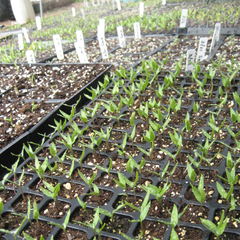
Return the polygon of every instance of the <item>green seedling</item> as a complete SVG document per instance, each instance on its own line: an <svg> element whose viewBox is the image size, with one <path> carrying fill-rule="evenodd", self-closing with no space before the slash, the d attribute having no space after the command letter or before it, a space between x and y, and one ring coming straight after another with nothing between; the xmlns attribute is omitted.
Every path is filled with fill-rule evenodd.
<svg viewBox="0 0 240 240"><path fill-rule="evenodd" d="M124 98L121 96L120 95L121 100L123 103L123 104L127 105L129 109L132 108L132 107L134 103L134 101L132 93L129 93L130 97L128 98L126 95ZM125 93L127 91L126 87L125 89ZM120 116L122 116L121 114Z"/></svg>
<svg viewBox="0 0 240 240"><path fill-rule="evenodd" d="M85 210L87 214L87 218L90 219L90 215L88 210L87 209L86 204L87 206L87 202L84 202L80 199L79 198L77 195L77 199L79 204L82 208L83 209Z"/></svg>
<svg viewBox="0 0 240 240"><path fill-rule="evenodd" d="M139 115L139 117L140 115L143 121L148 120L149 114L148 109L148 105L147 105L144 107L141 103L137 111Z"/></svg>
<svg viewBox="0 0 240 240"><path fill-rule="evenodd" d="M58 164L56 161L53 167L51 165L47 160L47 166L49 170L51 173L51 180L53 183L53 172L57 169L58 165Z"/></svg>
<svg viewBox="0 0 240 240"><path fill-rule="evenodd" d="M83 129L81 130L78 126L76 122L73 122L73 124L71 124L71 126L74 131L75 132L76 132L78 136L78 140L80 141L84 141L83 136L84 132L88 130L89 127L87 126ZM80 138L81 136L81 140Z"/></svg>
<svg viewBox="0 0 240 240"><path fill-rule="evenodd" d="M105 168L101 166L97 165L94 164L95 167L102 171L107 173L109 175L112 168L112 160L110 157L110 160L108 168Z"/></svg>
<svg viewBox="0 0 240 240"><path fill-rule="evenodd" d="M2 232L6 234L10 234L13 235L14 239L18 239L17 238L18 233L22 227L24 223L24 222L28 219L25 217L18 228L11 231L6 229L1 229L0 227L0 232Z"/></svg>
<svg viewBox="0 0 240 240"><path fill-rule="evenodd" d="M154 185L150 184L147 186L141 185L141 188L145 190L147 192L148 192L154 196L158 202L159 210L161 213L162 209L162 197L165 193L170 188L171 184L172 183L168 183L168 180L164 185L162 189L161 186L158 187Z"/></svg>
<svg viewBox="0 0 240 240"><path fill-rule="evenodd" d="M129 202L125 202L125 204L134 209L140 212L140 214L139 219L135 220L130 220L130 222L140 222L141 230L143 233L143 238L145 235L145 231L143 222L146 217L151 205L151 201L149 201L149 195L150 195L148 191L147 193L142 204L140 209L136 207L130 203Z"/></svg>
<svg viewBox="0 0 240 240"><path fill-rule="evenodd" d="M91 186L93 182L94 181L96 176L96 172L94 173L90 179L89 181L88 178L78 170L79 175L83 181L87 184L90 190L90 193L92 191L92 187Z"/></svg>
<svg viewBox="0 0 240 240"><path fill-rule="evenodd" d="M198 188L197 188L190 183L194 195L198 202L199 201L201 205L201 209L202 207L202 205L205 200L206 196L206 194L204 190L204 183L203 176L201 173L200 180L198 186Z"/></svg>
<svg viewBox="0 0 240 240"><path fill-rule="evenodd" d="M226 199L229 205L230 205L229 199L230 201L230 196L232 195L233 191L233 186L232 184L228 192L226 192L226 191L219 182L216 183L217 189L222 198Z"/></svg>
<svg viewBox="0 0 240 240"><path fill-rule="evenodd" d="M102 128L101 127L101 132L94 130L92 131L96 132L94 133L100 137L98 138L105 139L107 150L108 153L110 150L109 140L110 138L111 132L113 127L109 128L107 128L107 132L105 134L104 132Z"/></svg>
<svg viewBox="0 0 240 240"><path fill-rule="evenodd" d="M105 97L106 99L106 93L107 95L106 88L109 84L111 80L108 75L105 75L104 78L104 82L103 83L99 81L99 84L101 88L100 87L100 92L103 91L104 91Z"/></svg>
<svg viewBox="0 0 240 240"><path fill-rule="evenodd" d="M150 151L148 152L140 147L138 146L137 146L139 150L148 156L151 162L152 165L152 154L155 148L154 142L155 138L155 135L151 126L149 126L149 130L150 131L146 130L146 135L143 135L144 138L146 142L148 142L151 146Z"/></svg>
<svg viewBox="0 0 240 240"><path fill-rule="evenodd" d="M198 150L202 152L202 153L205 157L206 158L207 158L209 150L212 146L216 140L211 141L211 142L210 144L208 139L209 138L207 138L204 145L202 145L198 144L199 148L197 148Z"/></svg>
<svg viewBox="0 0 240 240"><path fill-rule="evenodd" d="M71 211L70 209L67 213L63 223L61 224L52 222L48 222L48 224L50 224L56 226L60 228L64 231L65 236L67 240L70 238L68 237L66 232L67 226L69 222L71 213Z"/></svg>
<svg viewBox="0 0 240 240"><path fill-rule="evenodd" d="M61 119L59 122L55 119L54 120L55 126L51 125L48 125L55 130L54 131L52 134L52 135L57 132L59 133L59 134L63 132L66 124L67 122L66 118L63 123Z"/></svg>
<svg viewBox="0 0 240 240"><path fill-rule="evenodd" d="M196 172L195 171L189 163L187 161L187 170L189 178L193 183L195 185Z"/></svg>
<svg viewBox="0 0 240 240"><path fill-rule="evenodd" d="M69 114L66 113L61 110L59 110L60 112L59 116L65 119L66 120L68 120L71 125L72 121L72 120L75 115L75 110L73 106L72 105L71 113Z"/></svg>
<svg viewBox="0 0 240 240"><path fill-rule="evenodd" d="M136 240L136 238L132 239L132 238L123 233L120 234L127 240ZM139 237L138 236L137 240L141 240L143 236L143 232L141 230Z"/></svg>
<svg viewBox="0 0 240 240"><path fill-rule="evenodd" d="M97 112L100 107L101 107L101 103L96 103L94 106L94 108L85 108L89 111L90 115L91 119L92 117L93 125L95 124L98 124ZM86 116L84 116L84 120L87 124L86 120L88 121L86 118Z"/></svg>
<svg viewBox="0 0 240 240"><path fill-rule="evenodd" d="M35 104L33 101L32 103L31 111L33 114L34 110L38 107L38 104Z"/></svg>
<svg viewBox="0 0 240 240"><path fill-rule="evenodd" d="M138 89L138 94L143 93L148 85L149 85L149 79L147 76L146 79L143 79L141 78L139 83L136 82L136 85Z"/></svg>
<svg viewBox="0 0 240 240"><path fill-rule="evenodd" d="M47 182L43 180L44 185L48 188L46 189L42 187L40 187L43 193L47 196L54 199L55 204L58 211L58 202L57 197L60 190L60 183L59 183L54 187L50 184Z"/></svg>
<svg viewBox="0 0 240 240"><path fill-rule="evenodd" d="M23 148L28 155L33 161L35 157L34 157L39 148L39 146L34 152L31 145L29 144L28 143L28 147L24 144L23 143Z"/></svg>
<svg viewBox="0 0 240 240"><path fill-rule="evenodd" d="M216 69L215 72L212 67L212 65L209 70L209 73L204 73L205 76L210 78L211 82L210 88L209 90L210 96L209 94L210 98L212 96L213 88L213 79L216 73Z"/></svg>
<svg viewBox="0 0 240 240"><path fill-rule="evenodd" d="M98 206L96 210L95 208L95 212L94 217L92 223L89 222L85 223L78 221L73 221L79 224L83 225L93 230L94 238L96 234L96 231L100 237L101 232L105 226L105 223L102 225L100 229L96 227L98 223L102 224L102 221L99 215L100 211L99 212L99 208Z"/></svg>
<svg viewBox="0 0 240 240"><path fill-rule="evenodd" d="M35 154L35 164L34 166L36 167L30 166L28 167L35 171L38 175L40 179L41 182L44 178L44 176L43 176L47 168L48 164L48 158L46 157L42 165L40 165L39 161L37 156Z"/></svg>
<svg viewBox="0 0 240 240"><path fill-rule="evenodd" d="M84 123L88 123L89 119L88 121L87 111L82 109L79 115L82 122L83 121Z"/></svg>
<svg viewBox="0 0 240 240"><path fill-rule="evenodd" d="M6 121L10 123L11 127L14 127L13 120L12 121L12 116L9 118L5 118L4 121Z"/></svg>
<svg viewBox="0 0 240 240"><path fill-rule="evenodd" d="M131 135L127 135L131 140L132 149L134 152L134 140L136 133L136 127L134 124L133 131L132 129Z"/></svg>
<svg viewBox="0 0 240 240"><path fill-rule="evenodd" d="M76 132L74 132L71 136L68 132L67 135L65 135L61 133L62 141L56 140L59 142L66 146L66 147L70 149L72 156L73 154L73 144L76 142L77 138L78 137Z"/></svg>
<svg viewBox="0 0 240 240"><path fill-rule="evenodd" d="M177 117L177 113L180 109L181 105L181 98L178 99L178 102L176 102L174 98L170 98L169 100L170 104L170 108L174 111L175 117Z"/></svg>
<svg viewBox="0 0 240 240"><path fill-rule="evenodd" d="M182 141L182 137L183 136L179 135L178 134L174 128L174 133L173 135L170 131L169 133L169 137L170 135L171 140L176 147L177 149L177 153L175 154L175 158L172 158L175 160L176 157L179 156L181 162L182 157L181 154Z"/></svg>
<svg viewBox="0 0 240 240"><path fill-rule="evenodd" d="M24 194L21 186L24 175L24 169L23 167L22 173L19 178L17 182L16 178L15 174L14 176L15 176L13 181L9 180L11 179L7 179L5 180L13 184L14 192L15 190L15 186L14 188L15 184L20 190L24 201L26 201L26 198Z"/></svg>
<svg viewBox="0 0 240 240"><path fill-rule="evenodd" d="M99 95L101 91L101 90L98 85L96 89L95 89L91 87L91 89L87 89L91 94L91 96L90 96L86 94L84 94L84 96L91 100L93 103L93 104L96 102L94 102L98 94Z"/></svg>
<svg viewBox="0 0 240 240"><path fill-rule="evenodd" d="M23 231L24 238L27 240L34 240L36 239L32 237ZM45 240L43 236L41 235L39 240ZM51 240L54 240L52 235Z"/></svg>
<svg viewBox="0 0 240 240"><path fill-rule="evenodd" d="M216 236L218 240L220 240L220 235L222 235L226 227L228 219L227 216L224 220L224 209L222 212L221 218L218 224L219 225L215 225L212 221L205 219L201 218L201 220L202 224Z"/></svg>
<svg viewBox="0 0 240 240"><path fill-rule="evenodd" d="M176 205L174 203L173 209L171 215L171 217L170 222L163 221L159 220L159 222L161 222L167 225L170 225L172 227L172 231L171 236L175 236L176 235L175 232L175 227L178 226L179 228L179 220L185 212L188 207L188 205L185 207L181 213L178 213L178 210ZM170 237L173 239L175 238Z"/></svg>
<svg viewBox="0 0 240 240"><path fill-rule="evenodd" d="M126 132L125 135L122 145L119 145L115 144L115 146L119 148L117 151L119 155L124 159L122 160L126 160L126 152L125 148L127 143L127 140L128 136Z"/></svg>
<svg viewBox="0 0 240 240"><path fill-rule="evenodd" d="M234 186L238 181L238 174L236 174L236 170L234 165L229 172L227 168L225 169L226 173L227 179L222 177L218 175L218 177L219 177L226 182L231 186Z"/></svg>
<svg viewBox="0 0 240 240"><path fill-rule="evenodd" d="M127 189L127 185L128 185L133 188L135 194L135 189L134 189L137 183L138 179L138 174L136 174L135 181L136 182L132 182L119 172L118 173L118 177L119 181L115 179L113 179L116 184L121 188L125 190L126 198L127 196L127 200L129 203L129 197Z"/></svg>

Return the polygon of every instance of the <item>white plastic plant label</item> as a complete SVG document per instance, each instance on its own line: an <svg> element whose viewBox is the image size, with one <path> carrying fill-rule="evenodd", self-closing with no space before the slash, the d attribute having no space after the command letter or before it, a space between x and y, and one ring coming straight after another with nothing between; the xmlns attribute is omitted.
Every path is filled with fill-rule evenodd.
<svg viewBox="0 0 240 240"><path fill-rule="evenodd" d="M141 38L140 23L139 22L135 22L134 25L134 33L135 39L140 39Z"/></svg>
<svg viewBox="0 0 240 240"><path fill-rule="evenodd" d="M101 27L104 32L105 30L105 19L99 19L99 24Z"/></svg>
<svg viewBox="0 0 240 240"><path fill-rule="evenodd" d="M30 40L28 36L27 29L26 28L22 28L22 30L26 43L30 43Z"/></svg>
<svg viewBox="0 0 240 240"><path fill-rule="evenodd" d="M75 17L76 16L76 12L75 7L72 7L72 16Z"/></svg>
<svg viewBox="0 0 240 240"><path fill-rule="evenodd" d="M102 23L98 25L97 34L97 36L98 38L103 37L105 40L105 35L104 28L105 24L104 26Z"/></svg>
<svg viewBox="0 0 240 240"><path fill-rule="evenodd" d="M194 63L195 57L195 51L196 53L195 49L191 49L187 51L187 55L186 66L185 71L193 71L194 67L192 63Z"/></svg>
<svg viewBox="0 0 240 240"><path fill-rule="evenodd" d="M206 37L202 38L200 38L199 43L197 55L196 59L197 61L201 61L204 60L205 56L205 54L207 46L208 38Z"/></svg>
<svg viewBox="0 0 240 240"><path fill-rule="evenodd" d="M26 53L27 61L29 64L36 63L34 55L33 50L28 50L24 53Z"/></svg>
<svg viewBox="0 0 240 240"><path fill-rule="evenodd" d="M120 0L116 0L117 4L118 11L119 10L121 10L121 7Z"/></svg>
<svg viewBox="0 0 240 240"><path fill-rule="evenodd" d="M103 59L107 59L108 57L108 52L105 40L106 39L102 36L98 37L98 39L99 43L102 56Z"/></svg>
<svg viewBox="0 0 240 240"><path fill-rule="evenodd" d="M139 9L140 13L140 17L143 17L144 13L144 3L142 2L141 1L139 7L141 8Z"/></svg>
<svg viewBox="0 0 240 240"><path fill-rule="evenodd" d="M214 32L210 48L210 52L211 52L215 45L218 40L219 40L221 28L221 23L216 23L215 26Z"/></svg>
<svg viewBox="0 0 240 240"><path fill-rule="evenodd" d="M78 42L75 42L74 44L76 51L77 52L80 63L89 63L87 57L85 50L83 45Z"/></svg>
<svg viewBox="0 0 240 240"><path fill-rule="evenodd" d="M23 38L23 34L21 33L19 33L18 36L18 42L19 50L23 50L24 48Z"/></svg>
<svg viewBox="0 0 240 240"><path fill-rule="evenodd" d="M81 44L83 47L84 45L84 40L82 30L77 30L76 32L77 42Z"/></svg>
<svg viewBox="0 0 240 240"><path fill-rule="evenodd" d="M92 6L95 6L94 0L92 0Z"/></svg>
<svg viewBox="0 0 240 240"><path fill-rule="evenodd" d="M36 21L37 30L41 30L42 29L41 22L41 17L38 16L37 15L35 19Z"/></svg>
<svg viewBox="0 0 240 240"><path fill-rule="evenodd" d="M162 5L166 5L166 0L162 0Z"/></svg>
<svg viewBox="0 0 240 240"><path fill-rule="evenodd" d="M187 19L188 9L182 9L182 12L180 22L180 28L185 28L186 26Z"/></svg>
<svg viewBox="0 0 240 240"><path fill-rule="evenodd" d="M97 5L100 5L100 0L97 0Z"/></svg>
<svg viewBox="0 0 240 240"><path fill-rule="evenodd" d="M82 15L85 20L85 14L83 9L81 9Z"/></svg>
<svg viewBox="0 0 240 240"><path fill-rule="evenodd" d="M123 28L122 26L118 26L117 28L117 32L119 40L119 43L120 47L125 48L126 47L126 43L124 35Z"/></svg>
<svg viewBox="0 0 240 240"><path fill-rule="evenodd" d="M54 36L53 34L53 39L54 43L57 56L58 59L60 60L64 59L64 55L62 47L61 40L59 34L55 34Z"/></svg>

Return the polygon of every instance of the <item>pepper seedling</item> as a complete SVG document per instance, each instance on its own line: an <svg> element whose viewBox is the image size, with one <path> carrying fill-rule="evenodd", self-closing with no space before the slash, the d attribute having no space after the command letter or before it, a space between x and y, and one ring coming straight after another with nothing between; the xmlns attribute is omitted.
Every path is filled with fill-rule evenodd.
<svg viewBox="0 0 240 240"><path fill-rule="evenodd" d="M63 223L61 224L52 222L48 222L48 224L56 226L62 229L63 230L66 237L66 240L67 240L69 239L66 232L67 226L69 222L71 213L71 211L70 209L67 213Z"/></svg>
<svg viewBox="0 0 240 240"><path fill-rule="evenodd" d="M58 211L58 201L57 199L58 193L60 190L60 183L59 183L54 187L50 184L47 182L43 180L44 185L48 188L46 189L42 187L40 187L43 193L47 196L54 199L55 204Z"/></svg>
<svg viewBox="0 0 240 240"><path fill-rule="evenodd" d="M230 196L232 195L233 191L233 185L231 185L229 191L227 192L222 186L219 182L216 183L217 189L222 198L226 199L229 206L230 204L229 199L230 201Z"/></svg>
<svg viewBox="0 0 240 240"><path fill-rule="evenodd" d="M202 205L205 200L206 196L206 194L204 190L204 183L203 176L201 173L200 180L198 186L198 188L197 188L190 183L191 187L192 187L192 191L194 195L198 202L199 201L201 205L201 209L202 207Z"/></svg>
<svg viewBox="0 0 240 240"><path fill-rule="evenodd" d="M72 156L73 154L73 145L76 141L77 137L78 137L76 132L72 132L74 133L71 136L68 132L67 135L67 136L61 133L62 141L56 140L59 142L66 146L66 147L70 149Z"/></svg>
<svg viewBox="0 0 240 240"><path fill-rule="evenodd" d="M18 228L11 231L6 229L1 229L0 227L0 232L2 232L6 234L12 234L13 235L15 240L17 239L18 232L19 232L22 227L24 223L27 219L27 217L25 217Z"/></svg>
<svg viewBox="0 0 240 240"><path fill-rule="evenodd" d="M77 223L85 226L93 230L94 238L96 234L96 231L100 237L101 230L102 231L105 226L105 223L102 225L100 229L98 228L97 227L98 221L101 225L102 223L102 221L99 215L100 211L99 212L99 207L96 208L98 209L94 209L95 211L94 217L92 223L89 222L85 223L78 221L72 220Z"/></svg>
<svg viewBox="0 0 240 240"><path fill-rule="evenodd" d="M148 184L148 186L141 185L141 188L153 195L156 199L157 200L160 212L162 211L162 197L166 191L170 188L171 184L171 183L172 182L168 183L168 180L164 185L162 189L161 186L158 187L154 185L150 184Z"/></svg>
<svg viewBox="0 0 240 240"><path fill-rule="evenodd" d="M136 207L130 203L125 201L125 204L132 208L133 209L134 209L140 212L139 218L136 220L130 220L130 222L140 222L141 228L142 233L143 231L143 238L145 235L145 231L143 222L145 219L149 210L151 205L151 201L149 201L149 195L150 195L149 191L148 191L140 208L140 209Z"/></svg>
<svg viewBox="0 0 240 240"><path fill-rule="evenodd" d="M23 231L24 238L27 240L34 240L37 238L34 238L29 235ZM39 239L40 240L45 240L42 234ZM52 235L51 240L54 240Z"/></svg>
<svg viewBox="0 0 240 240"><path fill-rule="evenodd" d="M92 189L91 186L93 182L95 179L97 173L95 171L94 173L90 179L89 181L88 178L82 173L78 170L79 175L83 181L87 184L90 190L91 193Z"/></svg>
<svg viewBox="0 0 240 240"><path fill-rule="evenodd" d="M72 125L71 123L71 126L74 131L75 132L76 132L78 136L78 140L80 141L84 141L83 136L84 132L88 130L89 126L88 128L88 124L84 129L81 130L78 126L76 122L74 121ZM81 140L80 138L81 136Z"/></svg>
<svg viewBox="0 0 240 240"><path fill-rule="evenodd" d="M158 221L167 225L170 225L172 227L171 238L174 239L174 235L175 236L177 235L175 229L176 226L180 227L179 226L179 220L185 212L188 207L188 205L185 207L181 213L178 213L178 210L176 205L174 203L173 208L173 210L172 210L170 222L168 222L160 220Z"/></svg>
<svg viewBox="0 0 240 240"><path fill-rule="evenodd" d="M219 225L216 225L211 221L207 219L200 218L203 225L209 230L216 236L218 240L220 240L220 235L222 235L226 227L228 220L227 216L224 220L224 210L222 210L222 213L221 218L218 224Z"/></svg>
<svg viewBox="0 0 240 240"><path fill-rule="evenodd" d="M40 164L37 156L35 154L35 167L29 165L29 169L30 168L35 171L38 175L40 179L41 182L44 178L44 174L47 168L48 164L48 159L47 156L42 164L41 166Z"/></svg>

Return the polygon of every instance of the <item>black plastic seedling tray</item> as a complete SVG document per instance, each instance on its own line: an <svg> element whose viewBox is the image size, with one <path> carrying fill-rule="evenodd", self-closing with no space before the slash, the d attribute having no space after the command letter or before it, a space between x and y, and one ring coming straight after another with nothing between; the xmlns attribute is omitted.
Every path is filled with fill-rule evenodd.
<svg viewBox="0 0 240 240"><path fill-rule="evenodd" d="M103 82L104 76L108 75L111 67L111 65L107 64L101 64L107 68L103 71L87 84L79 90L66 100L62 99L52 99L47 102L51 103L55 103L59 105L46 116L40 120L37 124L27 131L21 136L5 147L0 151L0 159L8 159L8 161L3 160L2 165L9 167L16 161L16 157L13 156L12 153L16 154L20 153L24 142L25 144L30 141L34 142L38 142L42 138L42 134L48 134L53 131L50 125L54 125L54 119L59 121L63 118L60 115L60 110L70 115L71 110L71 106L77 103L80 97L81 100L76 109L78 109L85 105L89 99L84 95L89 93L87 89L92 87L95 88L99 82ZM1 175L1 179L6 171L1 166L0 169ZM47 64L34 64L31 66L50 66ZM49 65L53 68L63 66L59 64ZM77 64L77 65L82 66L95 66L97 65L87 64L88 65ZM29 102L36 101L36 99L28 99ZM67 64L70 66L77 66L74 64ZM8 66L13 66L15 65L8 64Z"/></svg>
<svg viewBox="0 0 240 240"><path fill-rule="evenodd" d="M112 128L110 139L110 150L107 151L105 138L103 139L99 150L96 146L97 158L93 157L93 152L90 148L86 148L82 160L82 164L75 162L73 172L73 182L75 190L69 192L64 190L71 183L69 178L66 174L54 173L53 180L61 185L58 201L66 205L66 211L61 208L60 213L48 214L51 208L52 199L43 194L38 188L39 178L35 171L30 171L28 165L32 164L32 159L28 158L18 166L16 173L21 174L24 167L26 175L31 175L31 179L24 184L22 188L24 193L38 195L42 197L38 204L41 222L49 222L63 223L67 210L71 210L70 222L68 228L77 230L87 234L81 239L93 239L94 235L93 231L82 225L75 224L73 220L77 220L81 208L76 198L78 196L81 200L86 202L89 210L100 207L111 212L121 203L125 201L124 190L116 185L113 179L117 179L118 171L131 181L132 176L126 169L126 164L130 155L139 164L145 158L147 163L142 170L142 180L141 184L146 186L150 183L156 186L161 186L168 181L172 183L171 187L163 196L163 212L159 211L156 204L156 198L150 194L151 207L144 221L146 239L154 237L166 240L170 239L172 228L158 222L159 220L170 221L170 216L167 212L167 207L171 212L174 203L178 208L180 213L187 204L188 208L175 229L185 239L193 238L206 240L212 239L211 232L202 225L200 218L202 217L216 223L215 220L223 208L228 215L226 202L221 198L216 186L217 182L221 183L224 189L229 189L228 185L217 176L225 177L226 169L226 156L235 142L227 130L226 126L235 127L229 112L231 107L234 111L238 110L238 106L234 100L230 107L228 103L232 101L231 93L239 90L240 78L235 79L232 83L232 89L229 93L229 99L221 114L215 116L216 124L220 124L225 120L227 125L223 125L221 138L216 138L214 147L209 150L209 158L220 152L209 167L203 162L198 169L193 166L197 174L194 184L188 177L187 169L188 155L191 155L198 162L198 158L194 155L194 151L201 153L200 148L206 143L206 137L202 132L202 128L207 132L211 131L211 127L207 124L210 120L211 114L217 111L216 107L220 98L218 86L222 86L221 78L213 78L214 85L211 96L200 96L191 77L178 77L172 89L168 88L164 92L160 108L165 118L168 111L161 107L168 108L170 98L178 99L180 93L179 89L183 88L180 111L176 114L170 110L170 124L164 135L160 132L154 131L156 141L155 146L156 152L150 160L136 146L148 151L152 146L144 140L145 131L149 128L147 120L138 114L139 106L144 102L158 98L155 92L158 88L158 84L164 84L164 79L168 74L162 72L154 82L143 91L133 93L133 107L123 106L118 114L125 114L121 119L120 126L102 104L97 114L93 119L88 116L87 123L81 121L78 115L73 119L80 129L88 128L81 137L85 143L91 142L91 138L94 134L93 130L106 132ZM114 215L113 221L101 213L100 218L106 225L101 234L102 239L125 239L120 233L124 233L132 239L138 238L140 232L139 223L135 222L129 222L129 220L138 220L140 212L127 209L120 209ZM169 134L174 127L178 133L182 132L187 111L194 124L194 130L189 136L185 130L182 137L183 143L181 151L182 159L177 158L178 164L176 170L170 179L168 174L161 178L156 173L161 174L163 169L169 164L169 172L176 164L173 159L161 150L164 149L174 155L178 150L171 140ZM56 162L49 152L49 147L55 144L57 149L57 154L60 158L67 150L67 156L64 161L64 169L69 169L72 163L69 157L70 149L61 143L61 134L56 131L35 154L42 163L46 157L51 165ZM111 93L118 79L114 79L107 89L107 94L103 93L94 102L90 102L87 107L91 108L102 100L119 102L119 96L128 97L123 87L119 86L119 92L112 98ZM204 175L204 184L207 198L202 207L205 212L201 212L201 205L191 194L191 183L198 187L200 174ZM126 160L118 154L119 147L113 144L123 145L125 133L131 135L133 128L129 123L129 119L133 111L136 111L135 124L137 131L133 144L128 136L125 149L126 153ZM97 199L85 194L90 192L89 186L78 176L78 169L89 178L96 172L96 176L93 183L97 185L101 193ZM19 188L16 193L7 203L4 203L3 216L16 210L16 202L22 198ZM132 199L130 203L140 207L147 193L141 189L138 183L136 190L137 202L134 203L134 194L130 187L127 191ZM225 230L226 238L240 239L239 223L237 227L230 225ZM74 158L79 159L84 149L77 139L72 149ZM96 168L94 164L108 168L110 157L114 161L109 174ZM237 183L234 187L234 195L237 199L235 214L239 217L240 205L237 200L239 187ZM55 227L47 238L49 240L53 234L55 240L59 238L60 227ZM71 134L71 124L69 121L63 131L65 135ZM195 102L199 102L199 114L194 113L193 108ZM141 79L145 79L145 75L137 75L134 83L140 83ZM125 78L123 85L126 89L132 83ZM211 87L210 78L203 89L207 90ZM19 233L27 228L28 223L26 220ZM46 172L43 178L51 180L50 174ZM156 120L149 109L149 116L152 121ZM200 74L198 78L202 82L204 75ZM13 187L7 186L8 191L13 192ZM7 239L12 239L12 235L7 235ZM236 173L239 174L239 168L236 168ZM235 157L239 158L239 151ZM113 225L119 220L119 224ZM98 222L97 227L102 226ZM132 175L136 177L136 172ZM12 173L9 178L13 177Z"/></svg>

